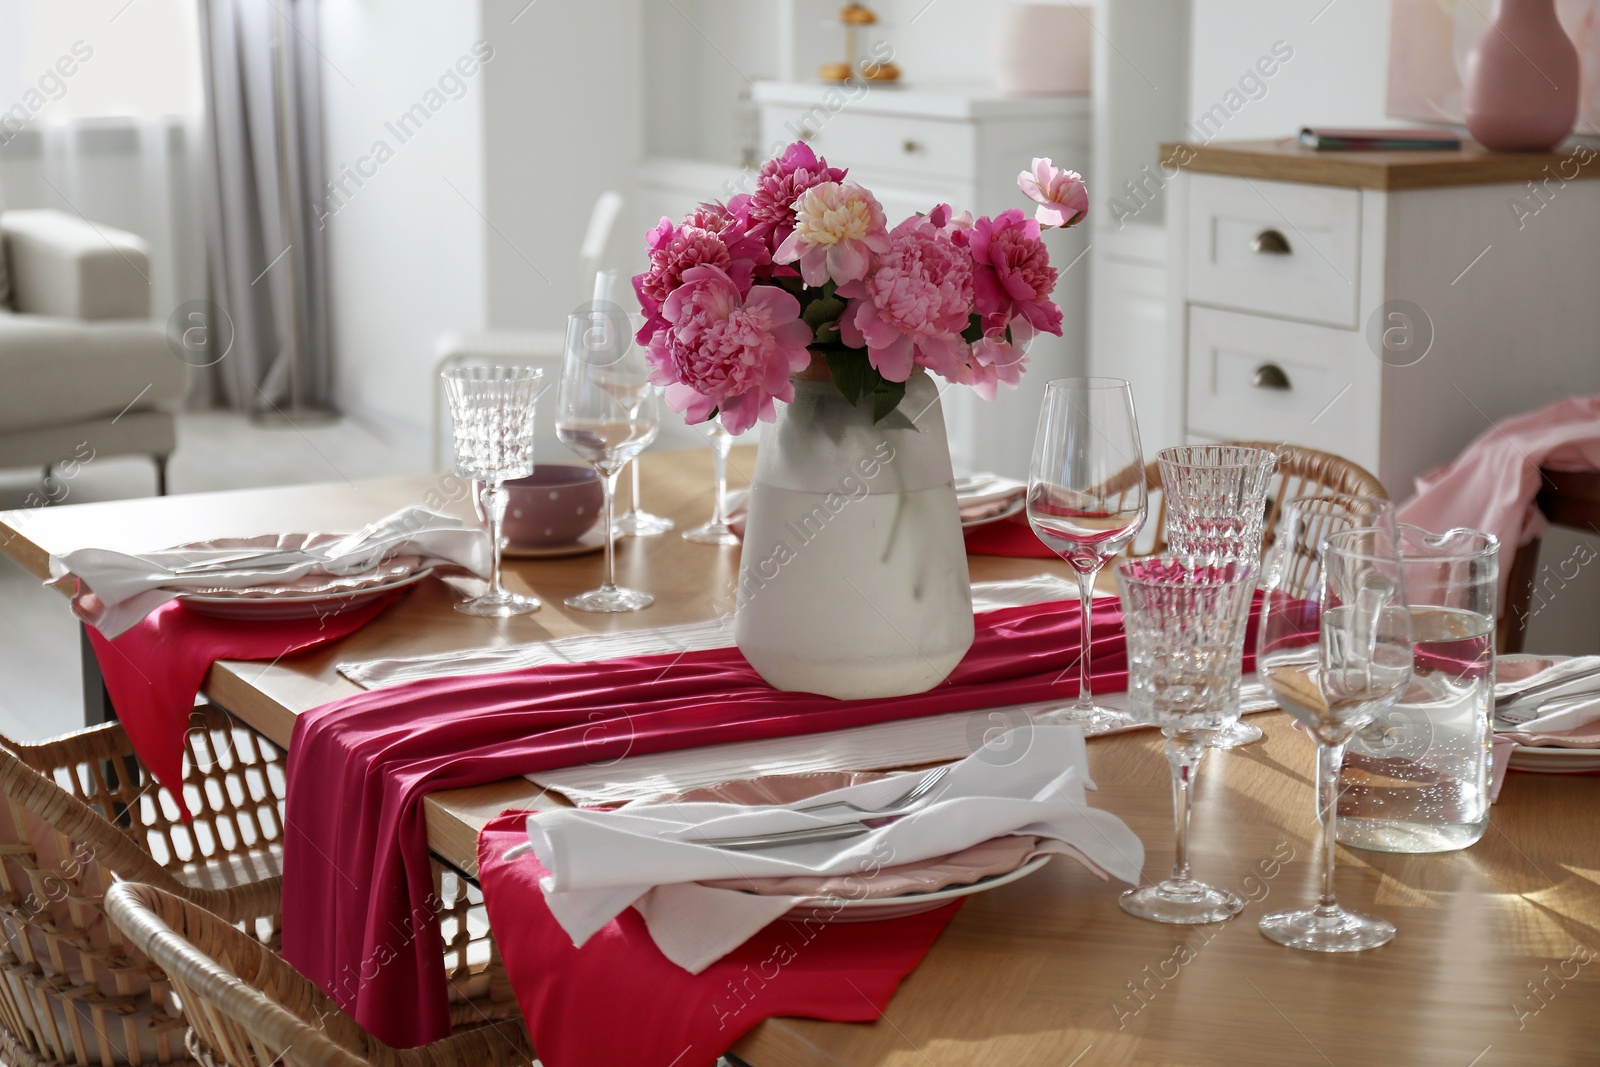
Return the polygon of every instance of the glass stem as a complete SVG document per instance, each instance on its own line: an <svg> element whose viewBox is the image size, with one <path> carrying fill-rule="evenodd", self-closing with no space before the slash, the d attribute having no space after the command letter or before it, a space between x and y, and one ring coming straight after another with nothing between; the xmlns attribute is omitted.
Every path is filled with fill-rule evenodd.
<svg viewBox="0 0 1600 1067"><path fill-rule="evenodd" d="M719 432L713 438L712 444L714 457L715 496L713 524L724 527L727 523L727 463L731 442L731 436L725 433Z"/></svg>
<svg viewBox="0 0 1600 1067"><path fill-rule="evenodd" d="M1173 881L1188 881L1190 872L1188 846L1193 780L1205 752L1205 744L1194 731L1167 731L1166 752L1172 772L1173 781L1176 843L1174 868L1171 875Z"/></svg>
<svg viewBox="0 0 1600 1067"><path fill-rule="evenodd" d="M641 513L640 502L640 480L639 461L636 457L631 464L631 483L630 512L636 515Z"/></svg>
<svg viewBox="0 0 1600 1067"><path fill-rule="evenodd" d="M1346 742L1331 745L1319 744L1317 773L1318 811L1323 833L1324 862L1322 892L1317 910L1319 914L1332 915L1339 911L1335 895L1336 833L1337 805L1340 773Z"/></svg>
<svg viewBox="0 0 1600 1067"><path fill-rule="evenodd" d="M491 545L491 577L488 593L490 597L504 597L505 591L502 582L502 558L501 549L503 521L508 506L509 494L499 479L485 481L481 496L488 522Z"/></svg>
<svg viewBox="0 0 1600 1067"><path fill-rule="evenodd" d="M615 496L620 476L620 469L609 472L601 471L603 487L603 523L602 528L605 534L605 561L606 577L601 590L608 592L615 590L615 545L614 514Z"/></svg>
<svg viewBox="0 0 1600 1067"><path fill-rule="evenodd" d="M1080 628L1080 687L1076 706L1081 711L1090 713L1093 709L1091 682L1092 613L1094 581L1099 569L1098 567L1087 572L1074 568L1079 588L1081 613Z"/></svg>

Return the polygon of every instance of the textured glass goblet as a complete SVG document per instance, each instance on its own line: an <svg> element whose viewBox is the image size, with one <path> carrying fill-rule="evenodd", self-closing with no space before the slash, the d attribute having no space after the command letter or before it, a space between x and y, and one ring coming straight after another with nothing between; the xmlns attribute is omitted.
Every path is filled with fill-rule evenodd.
<svg viewBox="0 0 1600 1067"><path fill-rule="evenodd" d="M462 366L442 371L451 412L456 469L461 475L482 482L481 501L491 543L492 568L488 591L456 606L456 610L477 616L504 617L536 612L542 605L536 597L513 594L502 583L502 528L509 497L503 483L510 478L525 477L533 472L533 442L535 410L542 370L519 366Z"/></svg>
<svg viewBox="0 0 1600 1067"><path fill-rule="evenodd" d="M1166 506L1166 539L1169 552L1220 562L1246 562L1259 565L1266 515L1266 497L1276 465L1276 455L1268 450L1236 445L1196 445L1163 449L1157 454ZM1236 720L1228 729L1216 732L1208 742L1213 747L1230 748L1260 740L1261 728ZM1242 654L1240 663L1236 666L1228 697L1231 706L1238 712Z"/></svg>
<svg viewBox="0 0 1600 1067"><path fill-rule="evenodd" d="M1137 719L1162 727L1174 783L1176 858L1170 878L1123 893L1119 904L1131 914L1154 921L1181 924L1205 923L1229 918L1243 909L1239 895L1191 878L1188 853L1191 790L1210 733L1236 722L1239 707L1226 699L1243 644L1254 585L1255 565L1248 563L1214 563L1167 555L1119 563L1116 572L1123 607L1129 666L1129 710Z"/></svg>

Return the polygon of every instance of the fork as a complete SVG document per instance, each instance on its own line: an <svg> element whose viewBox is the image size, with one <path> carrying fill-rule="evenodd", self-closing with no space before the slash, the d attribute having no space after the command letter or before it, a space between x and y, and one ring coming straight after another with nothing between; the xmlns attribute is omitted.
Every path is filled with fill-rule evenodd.
<svg viewBox="0 0 1600 1067"><path fill-rule="evenodd" d="M831 801L818 804L792 808L797 812L810 813L836 807L846 808L864 814L876 814L915 803L926 795L940 783L950 770L950 765L945 765L925 772L907 792L888 802L875 807L862 807L846 800Z"/></svg>

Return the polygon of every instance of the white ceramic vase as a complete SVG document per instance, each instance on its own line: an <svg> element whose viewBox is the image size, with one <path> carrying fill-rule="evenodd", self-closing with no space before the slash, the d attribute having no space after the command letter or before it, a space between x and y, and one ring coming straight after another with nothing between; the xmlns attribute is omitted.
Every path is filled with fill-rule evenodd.
<svg viewBox="0 0 1600 1067"><path fill-rule="evenodd" d="M974 633L970 585L942 410L934 383L921 370L912 376L899 409L874 424L869 405L849 405L831 381L797 381L795 402L781 407L776 425L764 436L751 491L741 558L736 625L736 644L759 674L775 688L850 699L893 696L926 691L944 680L970 648Z"/></svg>

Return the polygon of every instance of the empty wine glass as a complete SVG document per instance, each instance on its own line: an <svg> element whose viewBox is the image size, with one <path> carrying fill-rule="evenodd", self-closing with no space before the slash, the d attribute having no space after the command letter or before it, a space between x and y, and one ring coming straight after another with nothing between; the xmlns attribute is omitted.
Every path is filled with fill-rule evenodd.
<svg viewBox="0 0 1600 1067"><path fill-rule="evenodd" d="M1166 448L1157 453L1166 505L1166 541L1171 552L1219 561L1244 561L1256 564L1260 559L1266 514L1266 496L1276 464L1276 454L1263 449L1236 445L1196 445ZM1229 748L1258 741L1263 735L1258 726L1236 720L1228 729L1216 732L1208 742L1212 747ZM1242 662L1237 666L1229 697L1230 704L1237 710Z"/></svg>
<svg viewBox="0 0 1600 1067"><path fill-rule="evenodd" d="M715 489L713 514L709 521L683 534L685 540L697 543L720 545L734 545L739 543L739 538L727 523L727 464L733 436L721 425L720 418L714 417L696 427L710 439L713 454Z"/></svg>
<svg viewBox="0 0 1600 1067"><path fill-rule="evenodd" d="M599 303L570 316L558 398L557 435L563 444L598 470L604 487L605 581L599 589L566 598L565 605L579 610L605 612L634 611L653 603L652 595L615 585L615 533L613 518L616 485L622 468L654 440L659 426L655 397L645 378L648 370L642 349L634 343L627 316L615 305Z"/></svg>
<svg viewBox="0 0 1600 1067"><path fill-rule="evenodd" d="M1396 929L1384 920L1347 912L1337 904L1334 885L1338 781L1344 750L1353 734L1401 697L1413 676L1413 634L1394 528L1390 521L1383 526L1346 528L1322 535L1315 661L1309 661L1310 608L1287 593L1278 598L1262 628L1263 676L1282 707L1305 727L1317 746L1317 800L1324 845L1323 889L1317 906L1275 913L1260 920L1260 931L1271 940L1292 948L1326 952L1359 951L1388 943Z"/></svg>
<svg viewBox="0 0 1600 1067"><path fill-rule="evenodd" d="M1038 425L1029 482L1026 513L1037 536L1073 568L1079 587L1081 607L1079 685L1076 704L1039 715L1041 721L1077 723L1093 730L1130 725L1134 721L1123 712L1095 705L1091 690L1091 618L1094 580L1106 561L1120 553L1138 533L1146 516L1146 487L1139 433L1130 386L1125 380L1105 378L1069 378L1048 382Z"/></svg>
<svg viewBox="0 0 1600 1067"><path fill-rule="evenodd" d="M542 372L534 367L466 366L443 370L452 419L456 468L462 476L482 482L481 500L491 543L492 569L488 591L456 606L456 610L477 616L504 617L534 612L542 606L537 598L511 593L502 584L502 528L509 497L503 481L529 475L533 470L534 415Z"/></svg>
<svg viewBox="0 0 1600 1067"><path fill-rule="evenodd" d="M640 462L636 457L630 464L631 492L629 509L617 518L615 525L617 532L624 536L653 536L672 530L676 525L672 519L645 511L640 505L641 487Z"/></svg>
<svg viewBox="0 0 1600 1067"><path fill-rule="evenodd" d="M1191 791L1209 734L1238 719L1238 705L1227 700L1235 662L1241 653L1254 585L1255 565L1245 562L1209 563L1189 557L1157 556L1120 563L1116 569L1124 615L1129 667L1129 709L1139 720L1163 727L1174 786L1176 858L1170 878L1122 893L1119 905L1131 914L1154 921L1184 924L1218 921L1240 913L1244 903L1237 894L1190 878L1188 851Z"/></svg>

